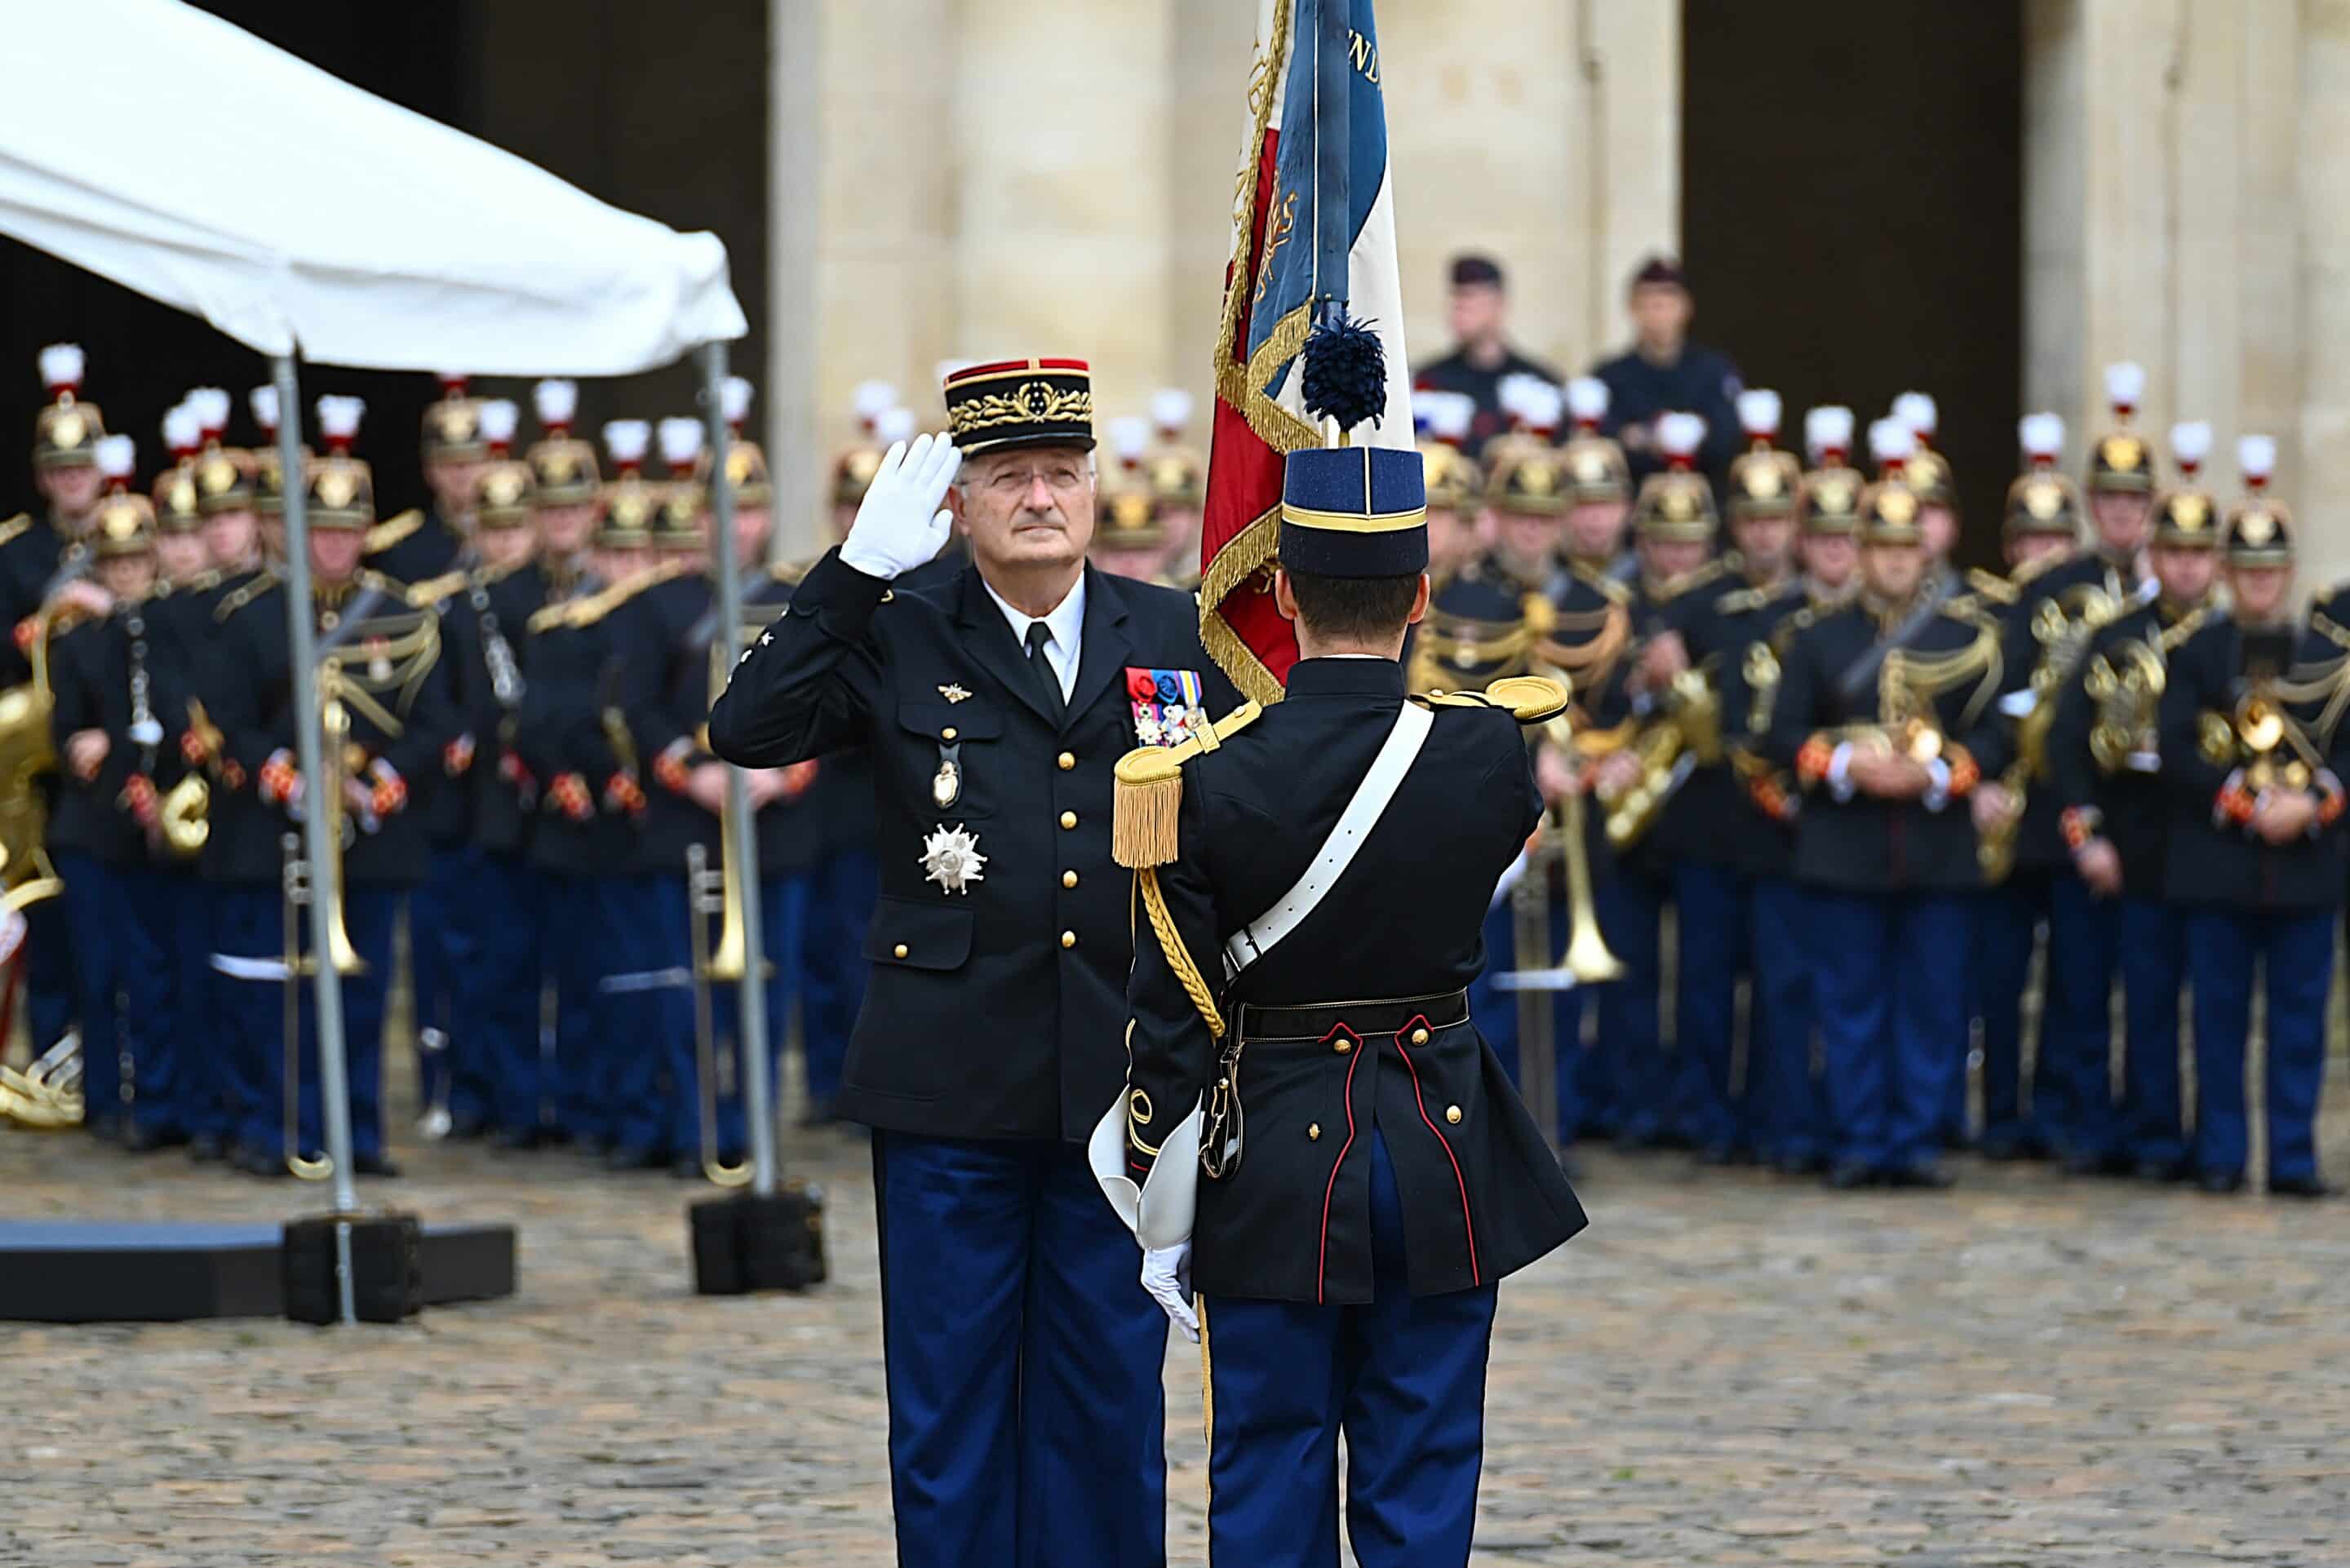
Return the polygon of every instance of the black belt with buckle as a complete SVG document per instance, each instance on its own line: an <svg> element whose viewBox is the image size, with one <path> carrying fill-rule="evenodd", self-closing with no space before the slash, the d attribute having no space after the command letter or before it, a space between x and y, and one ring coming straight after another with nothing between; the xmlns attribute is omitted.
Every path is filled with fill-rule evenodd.
<svg viewBox="0 0 2350 1568"><path fill-rule="evenodd" d="M1277 1006L1241 1005L1237 1035L1245 1042L1324 1038L1341 1028L1363 1039L1399 1033L1417 1021L1435 1031L1468 1023L1470 1015L1466 989L1415 997Z"/></svg>

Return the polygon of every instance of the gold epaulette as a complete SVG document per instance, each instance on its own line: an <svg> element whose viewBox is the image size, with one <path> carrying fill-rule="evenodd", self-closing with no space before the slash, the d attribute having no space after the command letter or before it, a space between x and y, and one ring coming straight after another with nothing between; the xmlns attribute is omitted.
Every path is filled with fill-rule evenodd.
<svg viewBox="0 0 2350 1568"><path fill-rule="evenodd" d="M32 519L28 514L20 514L0 524L0 545L5 545L26 533L32 526Z"/></svg>
<svg viewBox="0 0 2350 1568"><path fill-rule="evenodd" d="M1566 711L1571 698L1566 684L1545 676L1520 675L1501 678L1490 683L1483 692L1433 691L1409 699L1426 708L1484 708L1510 711L1521 725L1541 724Z"/></svg>
<svg viewBox="0 0 2350 1568"><path fill-rule="evenodd" d="M410 509L367 529L362 553L369 555L378 554L402 542L419 531L425 518L421 509Z"/></svg>
<svg viewBox="0 0 2350 1568"><path fill-rule="evenodd" d="M778 584L795 587L823 557L819 556L792 562L778 562L769 566L767 575Z"/></svg>
<svg viewBox="0 0 2350 1568"><path fill-rule="evenodd" d="M1967 574L1966 582L1975 594L2004 605L2012 605L2020 597L2017 583L1981 568L1972 568Z"/></svg>
<svg viewBox="0 0 2350 1568"><path fill-rule="evenodd" d="M408 587L406 599L411 607L427 607L436 605L464 587L468 580L468 573L462 568Z"/></svg>
<svg viewBox="0 0 2350 1568"><path fill-rule="evenodd" d="M213 608L213 618L216 624L224 624L238 611L281 585L281 581L274 571L265 569L244 585L225 596Z"/></svg>
<svg viewBox="0 0 2350 1568"><path fill-rule="evenodd" d="M1139 746L1122 756L1115 766L1112 852L1116 863L1137 870L1166 864L1177 858L1182 763L1213 750L1257 719L1264 709L1252 699L1222 719L1197 729L1176 746Z"/></svg>

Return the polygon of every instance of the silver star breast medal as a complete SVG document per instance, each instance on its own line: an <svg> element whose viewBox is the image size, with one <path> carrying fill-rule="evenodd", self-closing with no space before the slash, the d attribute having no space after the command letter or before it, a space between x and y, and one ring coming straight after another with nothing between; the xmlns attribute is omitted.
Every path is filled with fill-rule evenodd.
<svg viewBox="0 0 2350 1568"><path fill-rule="evenodd" d="M928 880L937 883L945 893L967 893L969 885L983 880L983 868L988 858L977 851L975 836L960 825L951 829L941 826L925 837L925 848L920 859Z"/></svg>

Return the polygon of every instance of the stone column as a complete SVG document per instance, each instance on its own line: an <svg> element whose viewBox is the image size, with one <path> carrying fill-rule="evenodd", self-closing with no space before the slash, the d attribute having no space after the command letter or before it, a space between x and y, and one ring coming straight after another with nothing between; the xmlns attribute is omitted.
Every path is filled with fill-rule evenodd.
<svg viewBox="0 0 2350 1568"><path fill-rule="evenodd" d="M1204 452L1212 420L1212 351L1220 323L1223 273L1230 253L1234 191L1247 117L1245 94L1253 55L1255 8L1247 4L1183 5L1171 44L1170 102L1170 115L1167 292L1164 308L1170 356L1161 383L1190 390L1195 402L1191 442Z"/></svg>
<svg viewBox="0 0 2350 1568"><path fill-rule="evenodd" d="M827 545L823 493L830 458L818 370L820 353L820 212L824 148L822 88L824 0L770 0L767 332L768 358L760 377L765 393L762 420L776 494L775 549L786 558L802 557Z"/></svg>
<svg viewBox="0 0 2350 1568"><path fill-rule="evenodd" d="M941 353L979 358L1064 353L1093 361L1097 419L1147 413L1149 396L1174 366L1167 298L1170 285L1172 0L959 0L963 25L952 55L953 95L948 114L928 118L918 131L951 149L955 166L949 275L940 296L950 313Z"/></svg>
<svg viewBox="0 0 2350 1568"><path fill-rule="evenodd" d="M1577 0L1587 113L1571 132L1584 146L1586 240L1592 254L1585 273L1583 348L1577 363L1611 351L1627 338L1623 292L1632 272L1648 254L1679 250L1681 196L1681 6L1646 0Z"/></svg>
<svg viewBox="0 0 2350 1568"><path fill-rule="evenodd" d="M2292 492L2304 535L2304 578L2315 588L2350 575L2350 4L2344 0L2303 0L2295 54L2298 59L2299 278L2303 306L2300 337L2308 347L2302 362L2301 483Z"/></svg>
<svg viewBox="0 0 2350 1568"><path fill-rule="evenodd" d="M775 37L773 134L778 266L805 268L795 299L778 296L777 309L798 309L799 320L778 324L775 384L793 383L797 403L770 392L777 407L803 408L811 479L820 483L833 453L854 434L852 389L869 377L889 379L930 426L940 419L933 369L951 337L955 261L952 249L955 85L959 55L956 0L775 0L782 11ZM811 483L806 502L814 509L820 493Z"/></svg>
<svg viewBox="0 0 2350 1568"><path fill-rule="evenodd" d="M2309 571L2314 582L2333 557L2324 537L2346 532L2312 490L2308 460L2326 425L2303 409L2305 379L2323 373L2327 326L2350 327L2350 290L2336 301L2311 228L2350 229L2339 216L2350 166L2333 140L2350 122L2337 108L2326 125L2314 108L2350 85L2350 35L2315 47L2303 18L2350 8L2283 0L2176 0L2158 7L2133 0L2033 0L2027 12L2025 403L2063 412L2073 429L2072 464L2106 421L2101 368L2122 358L2145 364L2150 379L2139 423L2161 446L2174 419L2209 419L2217 441L2206 480L2224 500L2237 493L2234 438L2251 431L2273 434L2280 444L2276 488L2306 520L2320 506ZM2350 417L2350 380L2338 401Z"/></svg>

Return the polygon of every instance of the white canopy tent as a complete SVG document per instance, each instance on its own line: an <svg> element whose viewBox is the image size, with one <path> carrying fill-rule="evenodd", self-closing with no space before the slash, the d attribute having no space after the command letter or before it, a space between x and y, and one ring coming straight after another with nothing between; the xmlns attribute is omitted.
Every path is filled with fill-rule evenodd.
<svg viewBox="0 0 2350 1568"><path fill-rule="evenodd" d="M699 349L711 451L727 450L719 397L727 344L748 327L728 282L726 250L714 234L681 233L601 202L521 159L366 93L180 0L71 0L70 5L9 5L9 114L0 118L0 232L206 320L273 359L282 408L281 455L289 473L301 469L296 358L358 368L526 375L614 375L657 367ZM306 526L299 487L288 486L286 581L302 774L319 778L320 742ZM321 1085L338 1216L355 1213L338 976L324 962L316 975ZM757 1192L775 1191L775 1147L763 985L743 986L741 1029ZM327 953L335 857L327 854L323 812L305 822L313 953ZM731 774L726 829L738 865L756 865L742 774ZM712 551L723 626L740 623L739 581L732 551ZM715 538L732 539L733 498L720 462L711 489ZM759 974L757 880L748 877L739 891ZM347 1225L339 1227L343 1321L354 1321Z"/></svg>
<svg viewBox="0 0 2350 1568"><path fill-rule="evenodd" d="M673 362L700 344L743 337L747 322L728 285L725 247L709 233L682 234L603 203L521 159L356 88L236 27L175 0L74 0L68 5L9 6L9 113L0 122L0 231L194 315L259 351L351 367L515 374L618 375Z"/></svg>

